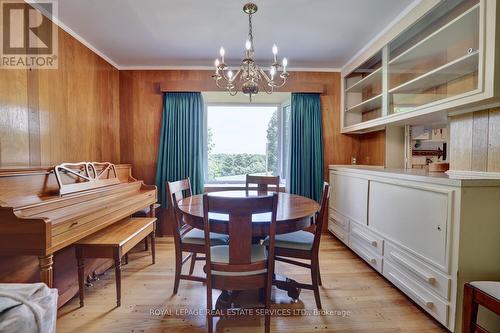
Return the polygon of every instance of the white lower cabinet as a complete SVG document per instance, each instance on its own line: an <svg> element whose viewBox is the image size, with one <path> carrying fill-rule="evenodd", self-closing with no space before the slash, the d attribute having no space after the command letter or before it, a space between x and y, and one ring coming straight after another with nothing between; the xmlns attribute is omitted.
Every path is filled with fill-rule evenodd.
<svg viewBox="0 0 500 333"><path fill-rule="evenodd" d="M344 216L333 209L330 209L329 212L328 226L328 230L334 234L340 240L347 245L349 241L348 237L349 233L349 220Z"/></svg>
<svg viewBox="0 0 500 333"><path fill-rule="evenodd" d="M445 326L448 324L448 315L449 307L448 303L438 296L430 292L424 287L420 281L418 281L408 274L402 270L397 269L395 265L391 264L387 259L383 263L383 275L397 287L408 295L413 300Z"/></svg>
<svg viewBox="0 0 500 333"><path fill-rule="evenodd" d="M383 245L384 241L383 238L372 232L366 227L356 223L350 223L350 239L355 239L369 249L378 255L383 255Z"/></svg>
<svg viewBox="0 0 500 333"><path fill-rule="evenodd" d="M328 229L360 257L449 330L455 332L461 332L461 316L463 284L473 280L500 280L500 262L496 259L500 250L500 243L494 235L500 235L500 210L498 206L500 199L500 180L458 180L447 178L445 174L426 175L418 171L376 169L367 167L330 166L330 180L333 198L330 202ZM490 331L495 331L498 324L494 323Z"/></svg>
<svg viewBox="0 0 500 333"><path fill-rule="evenodd" d="M386 241L384 251L386 260L392 263L396 268L410 276L420 285L424 288L436 294L446 300L449 300L451 282L451 278L438 270L426 264L409 253Z"/></svg>
<svg viewBox="0 0 500 333"><path fill-rule="evenodd" d="M381 256L377 254L367 247L356 238L350 236L349 243L350 248L369 264L377 271L380 273L382 272L382 264L383 260Z"/></svg>

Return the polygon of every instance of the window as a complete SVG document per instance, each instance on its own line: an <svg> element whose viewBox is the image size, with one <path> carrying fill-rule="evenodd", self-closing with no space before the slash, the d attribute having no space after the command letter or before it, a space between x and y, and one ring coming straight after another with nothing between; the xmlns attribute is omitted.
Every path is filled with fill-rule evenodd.
<svg viewBox="0 0 500 333"><path fill-rule="evenodd" d="M232 105L226 104L212 105L208 104L205 109L206 141L204 158L205 160L205 183L245 183L245 174L268 175L279 175L284 182L285 176L288 141L289 106L285 106L273 104L244 104Z"/></svg>

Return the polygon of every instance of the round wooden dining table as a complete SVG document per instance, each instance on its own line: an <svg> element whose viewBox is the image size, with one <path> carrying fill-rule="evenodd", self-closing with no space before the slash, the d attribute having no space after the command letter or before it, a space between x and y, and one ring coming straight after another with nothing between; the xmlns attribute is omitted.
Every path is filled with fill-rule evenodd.
<svg viewBox="0 0 500 333"><path fill-rule="evenodd" d="M280 192L278 195L277 220L277 227L276 234L282 234L302 230L310 226L311 222L311 217L320 209L319 205L316 201L302 196ZM178 204L179 209L183 212L185 222L195 228L204 229L203 216L203 194L183 198ZM252 231L254 237L264 237L268 235L271 217L271 213L264 213L252 215ZM228 216L225 214L209 213L211 232L229 234L228 225ZM265 192L238 190L236 191L226 191L212 192L208 193L209 196L228 197L237 197L242 198L268 195L273 192Z"/></svg>
<svg viewBox="0 0 500 333"><path fill-rule="evenodd" d="M278 196L277 219L277 225L276 234L283 234L303 230L311 225L311 219L320 208L319 204L313 200L302 196L279 192ZM185 198L179 201L178 206L183 214L184 221L192 227L200 229L204 229L203 215L203 195L199 194ZM280 289L287 291L289 297L296 301L298 300L301 290L301 284L290 278L278 274L274 274L273 285ZM271 218L271 213L265 213L252 215L252 229L253 237L264 237L268 235ZM209 213L211 232L229 234L228 220L228 216L224 214ZM240 191L227 191L211 192L207 194L210 196L237 197L241 198L268 195L274 192L264 192L239 190ZM225 308L233 302L235 294L228 291L223 291L219 297L216 304L216 308Z"/></svg>

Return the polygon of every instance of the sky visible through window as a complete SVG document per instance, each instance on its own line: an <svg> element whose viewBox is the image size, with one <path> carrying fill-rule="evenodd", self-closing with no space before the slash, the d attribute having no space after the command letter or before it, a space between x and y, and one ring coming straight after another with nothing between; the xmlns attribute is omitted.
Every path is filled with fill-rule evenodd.
<svg viewBox="0 0 500 333"><path fill-rule="evenodd" d="M207 138L208 180L215 181L239 181L244 180L246 174L252 174L271 175L277 173L278 163L278 106L260 106L251 105L247 106L207 106Z"/></svg>
<svg viewBox="0 0 500 333"><path fill-rule="evenodd" d="M215 154L220 153L232 154L236 153L265 154L267 141L266 135L269 122L277 107L243 106L208 106L207 127L211 129L213 136L214 147L212 152Z"/></svg>

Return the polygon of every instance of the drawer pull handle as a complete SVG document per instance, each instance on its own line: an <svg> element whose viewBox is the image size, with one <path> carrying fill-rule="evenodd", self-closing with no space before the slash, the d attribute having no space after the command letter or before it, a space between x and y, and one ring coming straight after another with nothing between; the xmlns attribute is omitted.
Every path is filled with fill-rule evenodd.
<svg viewBox="0 0 500 333"><path fill-rule="evenodd" d="M434 284L435 282L435 278L423 272L416 267L405 259L396 253L392 252L391 253L391 257L398 263L415 274L416 275L425 281L430 284Z"/></svg>
<svg viewBox="0 0 500 333"><path fill-rule="evenodd" d="M358 249L356 252L357 253L366 261L375 265L377 262L376 258L370 257L361 250Z"/></svg>
<svg viewBox="0 0 500 333"><path fill-rule="evenodd" d="M78 222L74 222L70 224L70 228L75 226L79 223Z"/></svg>
<svg viewBox="0 0 500 333"><path fill-rule="evenodd" d="M375 247L377 247L377 240L375 240L368 236L364 233L360 231L356 228L355 228L351 231L356 235L357 235L365 241L369 243L371 245Z"/></svg>
<svg viewBox="0 0 500 333"><path fill-rule="evenodd" d="M428 301L424 298L421 296L410 287L402 281L394 274L391 272L389 272L389 275L395 280L395 284L399 286L401 288L405 290L409 293L420 302L424 304L426 307L431 308L435 305L432 301Z"/></svg>

